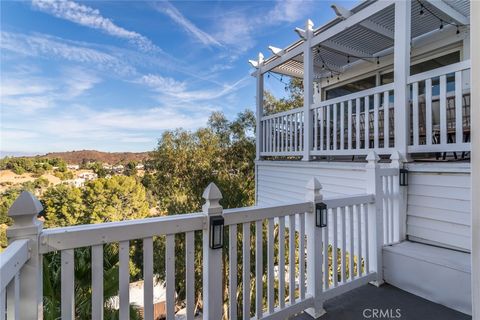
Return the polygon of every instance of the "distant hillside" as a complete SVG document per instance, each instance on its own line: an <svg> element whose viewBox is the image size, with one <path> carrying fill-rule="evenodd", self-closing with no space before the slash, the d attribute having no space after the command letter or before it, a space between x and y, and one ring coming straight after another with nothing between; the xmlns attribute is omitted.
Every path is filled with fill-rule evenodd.
<svg viewBox="0 0 480 320"><path fill-rule="evenodd" d="M56 158L61 158L69 164L79 164L83 161L96 161L111 164L126 163L130 161L136 161L140 162L145 160L149 158L149 153L147 152L136 153L130 152L104 152L93 150L78 150L80 151L57 152L52 153L48 153L41 157Z"/></svg>

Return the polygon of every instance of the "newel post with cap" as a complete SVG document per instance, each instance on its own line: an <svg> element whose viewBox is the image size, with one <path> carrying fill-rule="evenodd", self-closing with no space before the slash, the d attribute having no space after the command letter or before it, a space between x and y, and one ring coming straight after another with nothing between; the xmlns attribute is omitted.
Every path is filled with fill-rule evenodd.
<svg viewBox="0 0 480 320"><path fill-rule="evenodd" d="M43 223L37 219L38 215L42 212L43 208L39 200L33 195L27 191L23 191L10 208L7 215L13 220L13 225L7 229L7 236L9 244L17 240L24 239L29 239L29 253L30 257L20 271L20 289L19 293L20 303L19 314L18 318L27 320L39 319L43 318L43 298L42 259L39 253L39 237L43 227Z"/></svg>
<svg viewBox="0 0 480 320"><path fill-rule="evenodd" d="M214 183L210 183L204 191L203 196L205 203L202 208L203 212L206 216L206 224L203 231L203 317L205 320L212 319L223 319L223 291L222 287L223 275L222 257L223 251L224 234L223 227L223 209L219 202L222 198L222 194L218 188Z"/></svg>

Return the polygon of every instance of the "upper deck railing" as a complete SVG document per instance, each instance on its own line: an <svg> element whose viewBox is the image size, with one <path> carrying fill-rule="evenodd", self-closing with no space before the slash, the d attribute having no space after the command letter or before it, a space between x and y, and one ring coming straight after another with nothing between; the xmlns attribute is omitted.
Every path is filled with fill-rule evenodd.
<svg viewBox="0 0 480 320"><path fill-rule="evenodd" d="M309 156L328 156L367 155L372 149L379 154L390 154L396 146L395 134L407 131L407 152L411 154L418 153L434 153L452 151L470 151L470 89L467 81L470 64L470 60L457 63L408 77L409 101L407 107L407 126L395 120L396 111L394 107L395 91L395 84L391 83L313 104L306 116L303 107L263 117L260 122L262 132L260 144L260 156L305 156L305 147L310 149ZM312 128L306 128L305 117L311 117ZM312 134L311 146L305 146L307 134Z"/></svg>
<svg viewBox="0 0 480 320"><path fill-rule="evenodd" d="M154 265L154 243L161 240L165 249L166 319L174 319L179 302L186 306L186 319L193 319L195 315L195 286L202 275L203 319L222 319L224 312L229 319L283 319L305 310L316 316L324 313L322 304L325 300L372 281L382 283L382 245L400 240L402 217L397 209L399 198L398 179L398 162L393 161L390 168L380 168L376 154L371 152L365 169L368 183L364 194L323 199L320 181L312 179L307 186L305 201L264 207L251 207L223 210L219 202L223 195L213 183L209 185L203 195L205 202L203 212L146 219L58 228L43 230L36 217L43 210L37 199L27 192L22 193L9 212L15 223L8 230L9 246L0 256L0 319L42 319L43 302L42 279L42 255L55 253L60 255L60 300L61 319L78 319L78 303L75 299L78 282L77 273L77 250L90 249L91 287L91 319L103 319L105 308L111 305L104 298L104 286L118 286L119 319L130 319L130 250L133 245L141 246L144 287L142 311L145 319L154 319L153 293ZM105 283L104 250L106 244L115 246L118 250L118 283ZM201 241L202 261L195 259L195 241ZM175 269L178 263L185 266L185 274L179 279ZM181 301L174 290L180 285L184 289L185 301ZM214 221L222 221L219 229L213 229ZM223 269L228 276L223 288ZM221 240L218 248L211 243L215 240ZM223 239L223 229L228 236ZM184 253L176 251L180 247Z"/></svg>

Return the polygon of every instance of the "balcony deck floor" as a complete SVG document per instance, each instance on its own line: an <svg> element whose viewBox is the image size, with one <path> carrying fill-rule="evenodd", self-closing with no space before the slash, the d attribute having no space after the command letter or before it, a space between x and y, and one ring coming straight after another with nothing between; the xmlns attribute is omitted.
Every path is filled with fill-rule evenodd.
<svg viewBox="0 0 480 320"><path fill-rule="evenodd" d="M461 320L472 319L467 315L427 300L387 284L385 284L378 288L372 285L366 285L329 300L324 306L327 313L318 319L323 320L351 320L374 319L368 311L365 318L363 313L366 308L372 309L374 308L383 310L394 309L393 317L384 317L376 319L421 320ZM314 318L305 313L302 313L293 318L297 320L310 320ZM400 308L401 317L395 317L395 310Z"/></svg>

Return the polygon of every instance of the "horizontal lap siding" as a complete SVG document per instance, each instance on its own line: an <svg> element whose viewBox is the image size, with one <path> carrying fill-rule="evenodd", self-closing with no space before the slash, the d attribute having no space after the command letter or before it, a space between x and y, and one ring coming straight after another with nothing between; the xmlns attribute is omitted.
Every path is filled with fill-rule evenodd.
<svg viewBox="0 0 480 320"><path fill-rule="evenodd" d="M348 195L365 193L365 173L364 169L357 166L350 167L343 165L338 167L312 163L304 163L300 162L281 165L277 163L273 164L258 164L257 169L257 192L259 205L269 205L281 202L298 201L304 201L306 192L306 185L312 177L318 178L323 187L322 192L325 196Z"/></svg>
<svg viewBox="0 0 480 320"><path fill-rule="evenodd" d="M460 173L444 172L440 173L424 172L416 172L410 169L408 190L407 221L407 235L413 240L446 247L470 251L470 202L471 198L470 183L470 173Z"/></svg>

